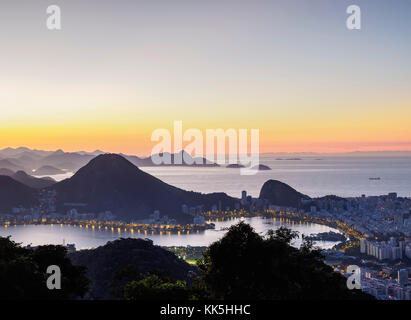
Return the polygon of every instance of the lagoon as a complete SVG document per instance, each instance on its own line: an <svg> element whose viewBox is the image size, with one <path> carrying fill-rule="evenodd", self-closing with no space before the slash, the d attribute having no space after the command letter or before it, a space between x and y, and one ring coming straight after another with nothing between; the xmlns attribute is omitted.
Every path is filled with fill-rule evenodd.
<svg viewBox="0 0 411 320"><path fill-rule="evenodd" d="M5 227L0 226L0 237L10 236L13 241L26 245L30 244L34 246L39 245L53 244L74 243L77 250L93 248L106 244L108 241L112 241L121 238L147 238L152 240L156 245L165 246L207 246L221 238L230 226L242 220L249 224L259 233L264 234L269 230L278 228L284 226L305 235L329 231L340 232L335 229L322 225L304 222L293 222L285 223L284 219L274 218L271 219L259 217L254 217L250 218L239 218L226 221L214 222L216 228L189 234L148 234L119 230L115 230L93 229L70 225L21 225ZM324 249L328 249L339 242L321 241L314 243ZM294 241L293 245L299 248L301 242L301 237Z"/></svg>

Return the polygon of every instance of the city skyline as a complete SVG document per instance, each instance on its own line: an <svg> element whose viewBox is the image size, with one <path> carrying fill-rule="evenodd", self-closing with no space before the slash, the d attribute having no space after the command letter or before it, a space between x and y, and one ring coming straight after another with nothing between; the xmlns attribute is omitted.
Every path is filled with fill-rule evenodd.
<svg viewBox="0 0 411 320"><path fill-rule="evenodd" d="M188 319L210 315L262 318L267 314L275 314L276 301L291 314L311 309L329 318L334 314L312 307L314 302L338 302L339 310L350 301L411 301L411 40L411 0L353 0L1 0L0 9L0 302L47 301L43 312L47 312L51 301L89 303L95 317L98 302L123 302L151 318L174 316ZM286 301L293 305L307 304L307 308L285 308Z"/></svg>
<svg viewBox="0 0 411 320"><path fill-rule="evenodd" d="M62 8L62 31L50 31L45 27L47 1L4 2L0 22L0 34L3 49L0 75L2 115L0 120L1 148L22 146L50 150L63 149L68 151L101 149L110 152L147 155L155 143L150 141L151 133L158 128L171 129L174 120L182 120L185 128L212 129L244 128L260 130L260 152L340 152L380 150L411 150L409 119L411 115L411 75L410 68L411 44L406 40L411 28L411 4L403 0L393 4L380 1L355 1L362 9L362 30L348 30L345 25L349 1L330 2L317 0L306 3L295 1L237 1L235 5L228 1L217 2L159 1L154 3L126 1L114 6L113 1L79 1L53 1Z"/></svg>

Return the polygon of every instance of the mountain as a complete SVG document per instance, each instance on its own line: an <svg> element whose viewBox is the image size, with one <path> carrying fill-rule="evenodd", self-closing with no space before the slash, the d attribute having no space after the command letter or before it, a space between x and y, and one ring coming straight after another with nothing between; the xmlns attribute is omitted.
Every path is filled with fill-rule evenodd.
<svg viewBox="0 0 411 320"><path fill-rule="evenodd" d="M35 169L39 158L34 155L32 155L28 153L24 153L14 158L10 159L14 163L19 165L30 170Z"/></svg>
<svg viewBox="0 0 411 320"><path fill-rule="evenodd" d="M0 150L0 155L2 155L4 157L13 157L20 154L24 152L30 151L31 150L25 147L20 147L15 149L10 147L8 148L7 148Z"/></svg>
<svg viewBox="0 0 411 320"><path fill-rule="evenodd" d="M13 172L13 171L6 169L2 168L1 170L0 168L0 175L7 176L8 176L21 183L31 188L38 189L46 188L47 187L51 186L57 182L53 179L49 177L40 178L36 178L27 174L26 172L22 171Z"/></svg>
<svg viewBox="0 0 411 320"><path fill-rule="evenodd" d="M11 209L18 206L29 207L37 202L35 195L35 190L21 183L16 181L10 177L6 176L0 176L0 213L6 213L10 214Z"/></svg>
<svg viewBox="0 0 411 320"><path fill-rule="evenodd" d="M25 159L25 161L31 160L35 160L36 161L43 157L48 153L44 151L33 150L29 150L31 151L25 151L16 155L17 159Z"/></svg>
<svg viewBox="0 0 411 320"><path fill-rule="evenodd" d="M91 152L83 151L77 151L76 153L83 155L87 155L96 156L103 154L105 154L105 152L98 149L95 149L97 150Z"/></svg>
<svg viewBox="0 0 411 320"><path fill-rule="evenodd" d="M3 168L8 169L14 171L23 170L24 168L20 166L16 163L14 162L10 159L1 159L0 162L0 168Z"/></svg>
<svg viewBox="0 0 411 320"><path fill-rule="evenodd" d="M63 168L69 170L75 171L88 163L91 159L95 157L94 155L76 153L76 152L71 153L67 153L61 150L57 150L57 151L41 159L41 163L44 165L53 166L59 168Z"/></svg>
<svg viewBox="0 0 411 320"><path fill-rule="evenodd" d="M29 175L23 171L19 171L11 175L12 178L17 181L25 185L35 189L41 189L52 186L56 183L53 179L49 177L41 178L36 178Z"/></svg>
<svg viewBox="0 0 411 320"><path fill-rule="evenodd" d="M253 167L252 169L255 170L264 171L268 171L272 169L269 166L261 164L258 165Z"/></svg>
<svg viewBox="0 0 411 320"><path fill-rule="evenodd" d="M112 211L118 217L125 220L133 220L146 218L156 210L160 210L160 214L175 218L182 222L191 222L192 217L182 213L182 204L190 206L204 205L205 209L211 208L211 206L220 202L223 207L230 206L232 209L236 200L223 193L204 194L186 191L167 184L143 171L138 168L122 156L114 154L105 154L97 156L70 178L56 184L51 188L57 191L57 203L62 209L69 207L64 207L64 203L80 203L85 205L84 210L97 213L108 210Z"/></svg>
<svg viewBox="0 0 411 320"><path fill-rule="evenodd" d="M300 193L288 185L282 182L275 180L269 180L264 183L260 192L259 198L266 200L272 205L285 206L289 207L300 208L302 204L302 200L311 199L305 195Z"/></svg>
<svg viewBox="0 0 411 320"><path fill-rule="evenodd" d="M34 157L44 157L49 154L53 152L52 151L34 150L24 147L14 148L7 148L0 150L0 156L5 158L12 157L18 157L24 155L26 155Z"/></svg>
<svg viewBox="0 0 411 320"><path fill-rule="evenodd" d="M153 245L152 241L148 240L127 238L113 241L103 246L90 250L83 250L71 253L69 257L73 264L87 267L87 277L91 280L90 293L90 298L99 299L108 299L113 298L109 293L109 286L116 272L117 271L132 266L137 267L139 271L143 273L155 271L167 274L176 280L185 280L189 281L189 272L195 272L195 268L180 259L173 253L158 246Z"/></svg>
<svg viewBox="0 0 411 320"><path fill-rule="evenodd" d="M230 164L225 167L227 168L244 168L245 166L241 164Z"/></svg>
<svg viewBox="0 0 411 320"><path fill-rule="evenodd" d="M52 175L63 174L66 172L62 170L49 165L44 165L46 166L43 166L34 171L34 175L38 176L45 175Z"/></svg>
<svg viewBox="0 0 411 320"><path fill-rule="evenodd" d="M144 158L140 158L136 156L131 156L120 154L135 165L140 167L147 166L179 166L208 167L218 167L219 165L201 157L192 157L190 154L183 150L178 153L172 154L167 152L158 154L148 157ZM152 158L157 157L163 159L169 159L169 163L154 164ZM179 159L183 159L180 162Z"/></svg>
<svg viewBox="0 0 411 320"><path fill-rule="evenodd" d="M105 152L98 149L91 152L84 151L72 152L66 152L60 149L53 151L34 150L24 147L14 149L8 148L0 150L0 158L7 161L0 164L0 168L4 167L14 171L21 170L29 172L43 166L51 166L69 171L74 172L87 164L90 160L99 155L105 154ZM212 167L220 165L199 157L193 157L188 153L183 150L176 154L164 153L156 155L161 157L168 156L171 160L171 164L160 164L159 166L188 166L187 162L192 164L193 167L198 167L210 166ZM136 166L140 167L147 166L158 166L152 161L152 157L140 157L133 155L120 154ZM176 164L174 159L181 156L188 161L181 164Z"/></svg>
<svg viewBox="0 0 411 320"><path fill-rule="evenodd" d="M12 176L15 172L11 170L5 168L1 168L0 171L0 175L7 176Z"/></svg>

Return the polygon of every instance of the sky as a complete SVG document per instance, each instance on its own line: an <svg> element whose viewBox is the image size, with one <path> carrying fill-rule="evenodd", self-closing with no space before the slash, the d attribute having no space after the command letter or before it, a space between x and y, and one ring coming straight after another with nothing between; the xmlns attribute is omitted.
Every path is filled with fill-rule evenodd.
<svg viewBox="0 0 411 320"><path fill-rule="evenodd" d="M411 0L384 1L376 0L249 0L69 0L1 0L0 8L0 148L24 146L49 150L63 149L67 151L100 149L112 152L147 155L155 143L150 140L152 132L160 127L172 130L174 121L183 120L183 129L260 129L260 152L339 152L359 150L411 150ZM52 31L46 28L46 8L53 3L62 9L62 30ZM362 16L362 30L346 29L347 7L352 4L360 5Z"/></svg>

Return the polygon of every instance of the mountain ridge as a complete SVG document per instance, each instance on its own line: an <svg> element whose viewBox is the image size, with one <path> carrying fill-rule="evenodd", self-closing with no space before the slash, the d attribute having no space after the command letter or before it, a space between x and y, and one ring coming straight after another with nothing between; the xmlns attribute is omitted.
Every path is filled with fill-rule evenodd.
<svg viewBox="0 0 411 320"><path fill-rule="evenodd" d="M182 205L193 206L203 205L206 209L221 201L222 205L233 207L236 200L222 193L203 194L185 190L172 186L145 172L120 155L114 154L104 154L94 158L85 166L80 169L70 178L57 183L51 187L57 192L57 203L61 208L66 203L80 203L85 204L85 210L96 212L111 211L120 218L129 220L146 218L156 210L160 210L161 215L167 215L183 222L193 218L182 212Z"/></svg>
<svg viewBox="0 0 411 320"><path fill-rule="evenodd" d="M23 206L29 207L38 202L35 196L36 190L25 185L19 182L8 176L0 175L0 213L4 213L9 214L14 207Z"/></svg>
<svg viewBox="0 0 411 320"><path fill-rule="evenodd" d="M280 181L276 180L267 180L263 185L260 191L259 198L263 200L267 200L270 204L280 206L284 206L298 208L302 207L302 200L307 200L311 198L299 192L290 186Z"/></svg>

